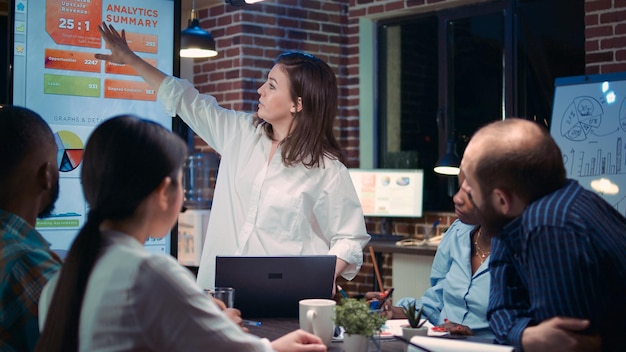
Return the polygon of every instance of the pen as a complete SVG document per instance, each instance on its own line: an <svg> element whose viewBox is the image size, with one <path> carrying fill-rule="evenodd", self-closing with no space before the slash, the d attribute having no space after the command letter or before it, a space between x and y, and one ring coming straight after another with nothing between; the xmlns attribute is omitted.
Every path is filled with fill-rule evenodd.
<svg viewBox="0 0 626 352"><path fill-rule="evenodd" d="M262 322L258 321L246 320L242 320L243 324L253 326L261 326L262 324Z"/></svg>
<svg viewBox="0 0 626 352"><path fill-rule="evenodd" d="M392 294L394 290L394 288L391 288L386 291L384 296L382 300L379 304L380 307L383 307L386 301Z"/></svg>
<svg viewBox="0 0 626 352"><path fill-rule="evenodd" d="M343 290L341 286L337 285L338 290L342 297L344 298L348 298L348 296L344 290Z"/></svg>

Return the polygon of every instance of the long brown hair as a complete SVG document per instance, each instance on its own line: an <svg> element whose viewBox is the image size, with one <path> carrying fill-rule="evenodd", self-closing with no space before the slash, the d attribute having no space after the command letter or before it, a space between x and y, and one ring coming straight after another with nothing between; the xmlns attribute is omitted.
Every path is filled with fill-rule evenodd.
<svg viewBox="0 0 626 352"><path fill-rule="evenodd" d="M36 351L56 351L60 352L77 351L80 343L78 338L80 314L89 277L104 242L99 227L104 219L119 220L128 218L133 214L140 203L169 175L175 183L188 149L180 138L156 123L126 115L112 118L104 122L95 129L86 145L81 174L81 180L85 196L90 209L86 222L74 241L71 247L61 271L48 313L45 326L37 345Z"/></svg>
<svg viewBox="0 0 626 352"><path fill-rule="evenodd" d="M284 69L289 78L291 99L295 104L300 97L302 101L302 110L294 113L291 132L282 142L282 162L289 167L301 162L307 168L319 167L325 157L338 160L345 164L343 153L333 133L334 124L338 110L338 92L336 76L330 67L322 60L309 54L298 52L284 52L273 63ZM274 133L271 124L267 123L255 115L255 125L261 124L269 137L273 139Z"/></svg>

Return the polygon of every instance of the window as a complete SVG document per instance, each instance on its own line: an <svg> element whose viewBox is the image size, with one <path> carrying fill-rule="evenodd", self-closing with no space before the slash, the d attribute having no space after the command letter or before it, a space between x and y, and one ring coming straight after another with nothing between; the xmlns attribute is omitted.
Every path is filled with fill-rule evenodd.
<svg viewBox="0 0 626 352"><path fill-rule="evenodd" d="M555 77L584 75L584 0L509 0L454 8L404 19L382 22L378 25L379 51L378 89L382 98L379 104L377 166L388 168L424 168L424 211L448 211L453 209L452 196L458 186L454 177L437 175L432 170L439 156L443 154L448 140L454 140L460 157L472 134L481 126L491 121L513 116L534 119L548 124L550 120Z"/></svg>

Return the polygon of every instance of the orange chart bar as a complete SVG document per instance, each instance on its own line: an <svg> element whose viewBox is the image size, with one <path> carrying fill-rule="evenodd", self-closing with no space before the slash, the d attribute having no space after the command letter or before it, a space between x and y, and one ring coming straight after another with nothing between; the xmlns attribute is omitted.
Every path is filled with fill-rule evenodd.
<svg viewBox="0 0 626 352"><path fill-rule="evenodd" d="M120 64L113 63L109 61L105 61L105 73L112 74L120 74L138 76L138 74L131 66ZM151 64L152 66L157 67L157 60L146 58L142 58L147 62Z"/></svg>
<svg viewBox="0 0 626 352"><path fill-rule="evenodd" d="M129 46L133 51L137 52L152 53L156 54L158 51L158 36L149 34L138 33L126 32L126 39Z"/></svg>
<svg viewBox="0 0 626 352"><path fill-rule="evenodd" d="M94 72L99 73L101 70L100 60L94 58L93 53L78 52L46 48L45 51L45 68L66 70L73 71Z"/></svg>
<svg viewBox="0 0 626 352"><path fill-rule="evenodd" d="M111 79L105 79L104 88L104 97L109 98L135 100L139 100L156 101L156 91L151 88L147 83L138 81L117 80Z"/></svg>

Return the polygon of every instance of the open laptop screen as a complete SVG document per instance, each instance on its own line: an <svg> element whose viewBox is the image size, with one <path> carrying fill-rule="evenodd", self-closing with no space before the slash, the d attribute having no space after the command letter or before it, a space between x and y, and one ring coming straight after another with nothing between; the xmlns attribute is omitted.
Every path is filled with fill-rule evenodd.
<svg viewBox="0 0 626 352"><path fill-rule="evenodd" d="M315 256L279 256L269 257L233 256L216 256L216 272L215 287L233 287L235 291L235 299L234 306L241 311L243 317L298 317L298 300L312 298L331 298L336 259L335 255L317 255Z"/></svg>

